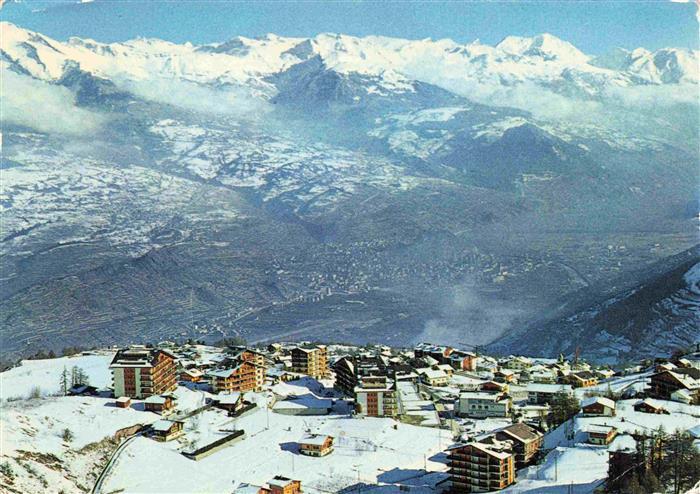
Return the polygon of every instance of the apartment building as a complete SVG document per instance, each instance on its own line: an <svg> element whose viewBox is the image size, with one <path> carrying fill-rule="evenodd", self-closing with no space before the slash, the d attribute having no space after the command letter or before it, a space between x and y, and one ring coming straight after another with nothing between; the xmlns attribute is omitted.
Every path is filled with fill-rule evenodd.
<svg viewBox="0 0 700 494"><path fill-rule="evenodd" d="M327 379L330 375L327 354L327 350L325 345L316 345L314 346L304 346L293 348L291 352L292 358L292 371L308 375L316 379Z"/></svg>
<svg viewBox="0 0 700 494"><path fill-rule="evenodd" d="M544 439L544 435L539 431L534 428L523 423L515 423L500 430L495 433L495 438L500 441L511 441L513 445L513 451L517 468L522 468L530 464L536 457L543 444Z"/></svg>
<svg viewBox="0 0 700 494"><path fill-rule="evenodd" d="M507 395L500 393L474 392L461 393L457 405L457 412L460 417L472 417L476 418L497 417L508 417L511 409L511 402Z"/></svg>
<svg viewBox="0 0 700 494"><path fill-rule="evenodd" d="M217 368L208 372L208 376L210 380L211 388L214 393L230 393L254 391L261 391L264 385L266 376L266 368L264 356L256 351L249 349L240 347L230 348L231 354L226 357Z"/></svg>
<svg viewBox="0 0 700 494"><path fill-rule="evenodd" d="M112 373L113 388L115 397L126 397L142 399L155 395L165 394L177 388L177 378L176 357L163 349L148 348L144 346L131 346L116 353L109 367Z"/></svg>
<svg viewBox="0 0 700 494"><path fill-rule="evenodd" d="M493 441L492 444L474 442L456 446L448 450L448 460L451 492L456 494L486 492L503 489L515 482L515 460L511 443L507 441Z"/></svg>
<svg viewBox="0 0 700 494"><path fill-rule="evenodd" d="M354 389L356 408L356 413L361 416L382 417L396 417L399 413L398 393L393 381L383 376L367 376L362 378L359 385Z"/></svg>

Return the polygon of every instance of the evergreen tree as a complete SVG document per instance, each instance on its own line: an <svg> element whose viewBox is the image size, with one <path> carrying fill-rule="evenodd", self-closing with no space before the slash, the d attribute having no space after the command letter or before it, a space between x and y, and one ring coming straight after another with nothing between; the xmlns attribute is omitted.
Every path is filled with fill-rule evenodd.
<svg viewBox="0 0 700 494"><path fill-rule="evenodd" d="M559 392L554 397L551 405L550 422L550 426L556 427L575 415L580 409L579 401L574 396L564 392Z"/></svg>
<svg viewBox="0 0 700 494"><path fill-rule="evenodd" d="M68 372L65 366L60 376L60 389L64 396L66 395L68 390L71 386L70 385L70 377Z"/></svg>
<svg viewBox="0 0 700 494"><path fill-rule="evenodd" d="M623 494L646 494L645 490L640 483L638 477L635 472L622 490Z"/></svg>
<svg viewBox="0 0 700 494"><path fill-rule="evenodd" d="M642 483L647 493L656 493L661 492L664 490L662 485L658 478L652 471L648 470L644 474L642 478Z"/></svg>

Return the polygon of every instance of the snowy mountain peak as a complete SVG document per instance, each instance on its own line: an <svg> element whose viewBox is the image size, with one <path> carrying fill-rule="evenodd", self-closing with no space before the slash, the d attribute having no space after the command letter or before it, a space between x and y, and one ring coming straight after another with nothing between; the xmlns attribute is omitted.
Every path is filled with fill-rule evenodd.
<svg viewBox="0 0 700 494"><path fill-rule="evenodd" d="M571 44L547 33L544 33L531 38L515 36L509 36L504 39L495 47L505 53L517 56L535 56L547 59L554 59L575 64L583 64L588 62L589 57L580 51Z"/></svg>
<svg viewBox="0 0 700 494"><path fill-rule="evenodd" d="M190 43L180 44L154 39L140 39L107 44L88 39L71 38L66 42L60 42L5 22L0 47L4 66L22 74L49 81L59 80L67 62L75 62L85 71L103 79L140 80L172 78L200 84L250 86L271 98L275 91L268 82L270 77L281 73L295 65L319 56L327 69L342 74L356 74L378 79L381 86L402 91L408 90L410 81L427 83L468 97L471 84L487 85L492 92L501 86L511 87L525 83L537 85L550 90L555 87L564 94L602 95L606 89L643 84L681 84L698 82L698 52L677 49L616 51L613 56L591 59L571 44L547 33L532 37L508 36L495 47L475 42L462 45L448 39L410 40L377 36L356 37L343 34L324 33L311 38L288 38L271 34L257 38L235 37L221 43L194 46Z"/></svg>

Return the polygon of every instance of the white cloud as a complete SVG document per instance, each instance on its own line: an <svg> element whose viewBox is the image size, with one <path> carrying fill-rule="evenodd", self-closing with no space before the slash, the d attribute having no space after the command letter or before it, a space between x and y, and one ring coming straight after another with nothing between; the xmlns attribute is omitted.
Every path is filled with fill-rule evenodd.
<svg viewBox="0 0 700 494"><path fill-rule="evenodd" d="M80 135L89 135L95 133L105 121L105 117L100 114L75 106L74 96L67 88L46 83L2 68L0 72L0 83L3 100L0 109L0 121L4 124L13 124L29 127L40 132L61 134Z"/></svg>
<svg viewBox="0 0 700 494"><path fill-rule="evenodd" d="M212 114L229 115L239 117L256 118L270 111L270 105L262 99L253 96L243 88L224 87L220 89L208 88L192 82L170 79L151 79L138 81L128 80L114 80L118 86L143 99L167 104L194 111Z"/></svg>

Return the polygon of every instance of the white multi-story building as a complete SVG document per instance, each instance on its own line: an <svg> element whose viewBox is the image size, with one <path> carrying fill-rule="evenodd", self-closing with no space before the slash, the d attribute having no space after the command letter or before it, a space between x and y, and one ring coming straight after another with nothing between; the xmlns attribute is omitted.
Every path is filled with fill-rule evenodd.
<svg viewBox="0 0 700 494"><path fill-rule="evenodd" d="M465 417L483 418L488 417L506 417L510 414L511 404L509 397L502 393L472 392L466 392L460 394L457 405L458 416Z"/></svg>

